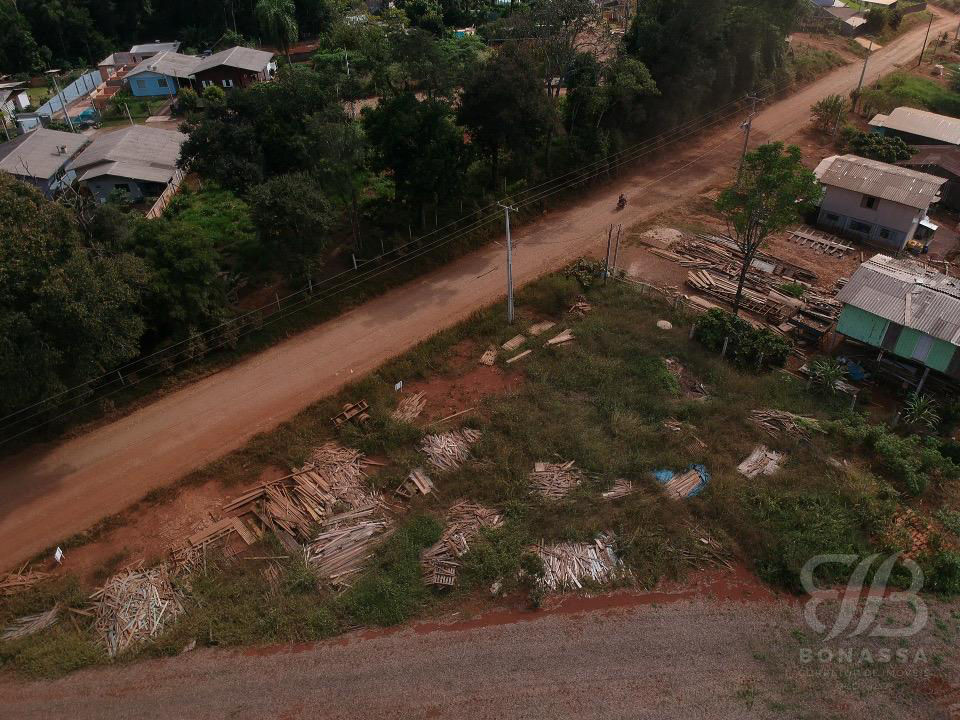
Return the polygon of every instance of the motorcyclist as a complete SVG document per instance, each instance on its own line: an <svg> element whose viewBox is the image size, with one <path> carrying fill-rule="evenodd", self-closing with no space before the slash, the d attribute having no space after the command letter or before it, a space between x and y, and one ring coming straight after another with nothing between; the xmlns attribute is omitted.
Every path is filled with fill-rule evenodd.
<svg viewBox="0 0 960 720"><path fill-rule="evenodd" d="M627 201L625 196L622 192L619 196L618 201L618 207L623 208L621 207L625 207Z"/></svg>

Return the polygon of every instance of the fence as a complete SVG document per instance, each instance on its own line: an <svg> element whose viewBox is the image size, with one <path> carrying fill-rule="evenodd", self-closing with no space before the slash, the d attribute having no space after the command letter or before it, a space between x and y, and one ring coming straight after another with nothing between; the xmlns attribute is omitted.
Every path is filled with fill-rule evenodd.
<svg viewBox="0 0 960 720"><path fill-rule="evenodd" d="M146 214L146 219L156 219L160 217L180 188L184 175L182 171L177 170L174 176L163 192Z"/></svg>
<svg viewBox="0 0 960 720"><path fill-rule="evenodd" d="M40 116L52 118L58 113L62 114L63 104L61 100L61 94L65 101L67 106L76 99L86 96L96 89L101 80L99 70L94 70L86 73L70 84L61 88L60 94L55 93L48 102L38 108L36 112L17 118L18 123L24 131L30 130L41 124Z"/></svg>

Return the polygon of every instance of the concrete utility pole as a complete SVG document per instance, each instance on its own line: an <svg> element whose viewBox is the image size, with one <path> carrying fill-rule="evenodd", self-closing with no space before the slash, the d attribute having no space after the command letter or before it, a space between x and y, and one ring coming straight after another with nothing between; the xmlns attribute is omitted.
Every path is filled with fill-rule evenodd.
<svg viewBox="0 0 960 720"><path fill-rule="evenodd" d="M68 125L69 125L71 132L75 132L74 126L67 110L65 97L59 87L57 79L57 74L61 71L58 69L46 71L46 74L51 76L56 90L61 102L61 108Z"/></svg>
<svg viewBox="0 0 960 720"><path fill-rule="evenodd" d="M604 269L604 286L606 283L606 281L609 275L610 259L612 237L613 225L611 224L608 230L607 246L605 262Z"/></svg>
<svg viewBox="0 0 960 720"><path fill-rule="evenodd" d="M922 63L923 55L926 49L929 37L930 31L932 27L934 17L931 13L931 16L925 36L925 37L917 65L919 67Z"/></svg>
<svg viewBox="0 0 960 720"><path fill-rule="evenodd" d="M859 94L862 88L865 79L865 75L869 59L872 52L873 41L871 38L867 56L865 57L861 73L856 91L857 94Z"/></svg>
<svg viewBox="0 0 960 720"><path fill-rule="evenodd" d="M502 203L497 204L504 209L505 213L506 242L507 248L507 318L508 324L513 324L514 320L514 299L512 269L512 242L511 235L510 214L511 210L516 211L516 208Z"/></svg>
<svg viewBox="0 0 960 720"><path fill-rule="evenodd" d="M752 121L756 115L756 108L758 97L752 94L748 97L752 102L751 112L747 120L740 126L745 132L744 142L737 178L737 184L739 185L742 175L745 159L748 149L750 136L752 128Z"/></svg>

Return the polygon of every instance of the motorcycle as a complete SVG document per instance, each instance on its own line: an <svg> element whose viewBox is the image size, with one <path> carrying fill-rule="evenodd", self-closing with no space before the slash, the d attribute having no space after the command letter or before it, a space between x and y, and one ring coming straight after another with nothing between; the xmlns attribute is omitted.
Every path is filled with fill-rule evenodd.
<svg viewBox="0 0 960 720"><path fill-rule="evenodd" d="M616 208L617 211L621 211L625 208L627 201L624 195L620 195Z"/></svg>

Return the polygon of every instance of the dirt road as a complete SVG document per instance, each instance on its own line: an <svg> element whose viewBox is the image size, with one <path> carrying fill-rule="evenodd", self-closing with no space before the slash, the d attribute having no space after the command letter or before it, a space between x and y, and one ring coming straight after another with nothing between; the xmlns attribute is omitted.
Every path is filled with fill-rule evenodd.
<svg viewBox="0 0 960 720"><path fill-rule="evenodd" d="M61 444L35 448L0 464L0 567L10 566L128 506L148 493L241 446L255 434L271 429L311 403L503 295L504 258L501 245L493 244L219 373L179 390L121 419ZM614 220L627 226L653 217L727 179L736 160L741 137L736 122L693 140L684 141L626 173L616 187L594 193L566 211L553 213L520 232L514 259L514 281L520 286L599 246L606 225ZM787 138L808 122L810 105L825 94L847 91L855 86L861 69L853 64L840 69L792 97L769 106L755 122L754 140ZM873 56L868 77L872 78L911 58L920 47L926 27L908 33ZM625 211L614 214L614 198L620 189L633 199ZM954 26L956 16L945 15L934 24L934 31Z"/></svg>
<svg viewBox="0 0 960 720"><path fill-rule="evenodd" d="M355 718L628 718L693 719L819 717L947 718L944 695L955 695L955 668L945 639L911 638L911 644L945 658L934 667L931 660L897 670L906 673L896 681L861 679L847 666L843 683L813 675L823 669L801 661L801 605L772 602L677 602L664 605L628 605L589 612L505 613L452 625L419 624L394 633L360 633L320 644L228 651L202 650L181 657L82 671L53 682L29 683L0 679L0 694L6 716L20 720L91 719L324 718L329 720ZM925 695L911 691L931 670L948 693Z"/></svg>

